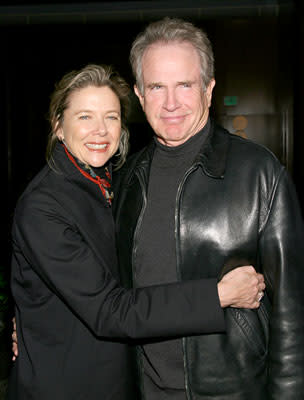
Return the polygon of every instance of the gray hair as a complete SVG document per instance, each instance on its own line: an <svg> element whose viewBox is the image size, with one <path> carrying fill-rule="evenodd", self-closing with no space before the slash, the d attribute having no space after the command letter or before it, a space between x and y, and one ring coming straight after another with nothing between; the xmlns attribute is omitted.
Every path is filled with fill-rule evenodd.
<svg viewBox="0 0 304 400"><path fill-rule="evenodd" d="M81 69L72 71L63 76L63 77L56 86L51 98L49 110L49 119L51 127L51 131L48 140L46 156L48 163L51 165L52 155L55 145L58 140L56 132L63 122L64 112L68 106L70 96L74 91L91 86L100 87L109 87L117 96L120 102L121 110L121 133L118 151L118 162L115 164L117 169L125 162L129 148L129 132L126 126L126 122L130 104L129 94L130 90L128 85L124 79L115 71L110 66L90 64Z"/></svg>
<svg viewBox="0 0 304 400"><path fill-rule="evenodd" d="M214 57L211 44L205 32L190 23L177 18L171 18L167 17L163 19L149 24L144 31L139 34L133 42L130 54L130 61L131 65L138 89L143 96L144 90L142 71L142 59L144 54L148 47L155 43L186 42L192 44L200 57L202 83L205 89L214 77Z"/></svg>

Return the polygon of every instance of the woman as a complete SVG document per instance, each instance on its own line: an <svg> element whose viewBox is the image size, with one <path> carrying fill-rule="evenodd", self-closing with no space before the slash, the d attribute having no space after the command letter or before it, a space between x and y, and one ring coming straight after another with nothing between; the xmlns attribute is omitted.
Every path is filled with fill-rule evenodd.
<svg viewBox="0 0 304 400"><path fill-rule="evenodd" d="M127 84L108 67L89 65L62 78L52 96L50 107L50 120L52 128L48 148L48 163L27 187L17 204L12 232L13 248L11 287L15 302L19 355L12 369L8 399L66 400L71 399L114 399L121 400L138 398L132 376L129 347L134 339L193 334L225 331L221 306L250 304L251 308L257 307L257 287L262 290L264 283L247 284L246 279L229 279L229 274L218 284L214 281L200 281L131 290L125 290L119 286L112 214L111 167L109 160L118 153L118 167L127 158L128 132L125 126L129 90ZM237 297L236 286L249 294L242 293ZM247 278L256 274L249 269ZM228 287L233 290L226 295Z"/></svg>

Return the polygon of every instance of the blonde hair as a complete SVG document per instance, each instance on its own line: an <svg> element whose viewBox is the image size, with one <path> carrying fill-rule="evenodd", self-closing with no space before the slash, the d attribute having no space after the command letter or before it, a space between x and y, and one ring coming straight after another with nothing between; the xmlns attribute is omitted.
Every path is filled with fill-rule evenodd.
<svg viewBox="0 0 304 400"><path fill-rule="evenodd" d="M70 94L75 91L89 86L102 87L109 87L117 96L120 102L121 110L121 133L117 157L118 161L114 164L118 169L125 162L129 148L129 132L127 128L126 123L130 103L129 96L130 91L129 86L126 82L117 72L113 70L111 66L90 64L79 70L75 70L68 73L55 85L55 89L51 97L49 112L49 120L51 128L47 145L46 157L49 164L52 164L52 154L55 146L58 140L56 133L63 121L64 116L64 112L68 106Z"/></svg>

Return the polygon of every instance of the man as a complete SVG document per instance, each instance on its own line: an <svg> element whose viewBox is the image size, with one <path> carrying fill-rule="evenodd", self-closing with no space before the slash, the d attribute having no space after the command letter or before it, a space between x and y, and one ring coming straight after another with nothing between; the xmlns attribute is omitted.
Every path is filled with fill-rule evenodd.
<svg viewBox="0 0 304 400"><path fill-rule="evenodd" d="M160 339L137 348L137 360L140 390L145 400L225 399L233 400L302 399L304 391L304 261L302 247L304 240L303 224L294 188L285 169L270 152L258 145L229 133L209 119L209 109L215 84L212 48L206 35L192 24L176 19L165 19L151 24L137 37L132 46L130 58L136 80L135 91L156 137L147 147L132 157L120 174L115 207L118 245L122 279L126 285L142 286L201 278L219 278L234 265L252 264L265 275L266 293L258 310L245 310L230 308L225 309L226 333L197 336L167 341Z"/></svg>

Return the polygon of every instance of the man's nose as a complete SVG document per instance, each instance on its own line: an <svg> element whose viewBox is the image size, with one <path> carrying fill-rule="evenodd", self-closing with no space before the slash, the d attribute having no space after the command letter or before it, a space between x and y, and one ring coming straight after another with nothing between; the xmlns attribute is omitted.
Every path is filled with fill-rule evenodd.
<svg viewBox="0 0 304 400"><path fill-rule="evenodd" d="M180 104L179 103L176 93L174 89L167 89L164 104L164 108L169 111L173 111L178 108Z"/></svg>

